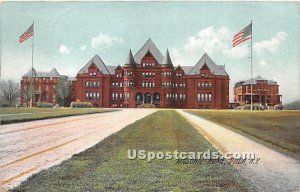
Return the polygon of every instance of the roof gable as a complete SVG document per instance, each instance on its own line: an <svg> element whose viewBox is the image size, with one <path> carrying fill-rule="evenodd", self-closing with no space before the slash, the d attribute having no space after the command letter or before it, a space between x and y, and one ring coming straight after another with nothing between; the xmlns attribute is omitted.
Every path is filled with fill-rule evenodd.
<svg viewBox="0 0 300 192"><path fill-rule="evenodd" d="M206 64L207 66L210 70L213 75L228 76L227 72L225 71L224 66L220 65L218 65L205 53L200 59L197 63L189 73L189 75L199 74L200 73L200 69Z"/></svg>
<svg viewBox="0 0 300 192"><path fill-rule="evenodd" d="M200 71L201 70L210 70L206 63L201 67Z"/></svg>
<svg viewBox="0 0 300 192"><path fill-rule="evenodd" d="M79 74L83 74L88 72L89 67L93 64L95 64L95 65L102 74L109 74L110 76L110 72L107 67L103 61L99 56L99 55L96 54L78 73Z"/></svg>
<svg viewBox="0 0 300 192"><path fill-rule="evenodd" d="M162 62L164 57L160 51L151 39L149 38L147 41L137 53L135 54L134 59L138 64L140 64L142 59L148 52L149 51L157 61L160 65Z"/></svg>

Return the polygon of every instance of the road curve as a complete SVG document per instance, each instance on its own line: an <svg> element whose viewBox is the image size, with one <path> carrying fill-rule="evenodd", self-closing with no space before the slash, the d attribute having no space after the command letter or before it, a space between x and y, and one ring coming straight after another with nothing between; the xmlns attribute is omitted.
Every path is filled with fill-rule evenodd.
<svg viewBox="0 0 300 192"><path fill-rule="evenodd" d="M93 146L108 136L120 130L126 126L156 111L156 109L121 109L123 110L113 112L94 114L67 117L13 124L5 125L0 126L0 189L9 189L18 185L32 175L42 170L58 164L65 160L69 159L73 155L83 151Z"/></svg>
<svg viewBox="0 0 300 192"><path fill-rule="evenodd" d="M280 153L269 148L246 137L232 131L217 124L195 115L186 112L182 110L176 110L183 116L207 139L223 154L227 152L254 152L260 160L255 164L249 165L235 165L245 179L251 183L255 187L257 191L270 191L274 192L283 191L300 191L300 162L297 160Z"/></svg>

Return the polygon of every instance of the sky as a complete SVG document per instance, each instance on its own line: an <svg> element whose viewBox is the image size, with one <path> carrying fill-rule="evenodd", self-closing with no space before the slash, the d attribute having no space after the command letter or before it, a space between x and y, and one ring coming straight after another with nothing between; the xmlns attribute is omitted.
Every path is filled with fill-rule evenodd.
<svg viewBox="0 0 300 192"><path fill-rule="evenodd" d="M264 78L277 81L280 86L280 92L283 96L283 104L300 99L300 4L296 2L1 2L0 7L0 20L1 78L20 81L22 76L31 68L32 38L22 43L18 42L19 38L34 21L34 68L40 71L50 71L54 66L62 74L74 77L81 68L97 53L107 65L123 65L131 47L134 55L150 37L164 55L168 47L174 65L195 65L205 52L219 65L225 65L227 72L230 76L230 101L233 101L233 85L238 81L250 78L250 40L232 49L231 40L234 35L253 21L253 77L259 75Z"/></svg>

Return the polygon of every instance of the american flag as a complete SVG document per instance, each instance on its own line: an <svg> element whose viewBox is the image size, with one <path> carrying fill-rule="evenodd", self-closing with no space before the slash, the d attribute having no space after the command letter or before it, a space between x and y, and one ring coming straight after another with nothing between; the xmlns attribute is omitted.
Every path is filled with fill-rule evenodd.
<svg viewBox="0 0 300 192"><path fill-rule="evenodd" d="M34 35L34 24L32 24L19 38L19 43L23 43L22 42L27 40L28 39L32 36Z"/></svg>
<svg viewBox="0 0 300 192"><path fill-rule="evenodd" d="M252 38L252 23L250 24L235 35L234 36L232 42L232 46L234 47L240 44L241 43L246 41Z"/></svg>

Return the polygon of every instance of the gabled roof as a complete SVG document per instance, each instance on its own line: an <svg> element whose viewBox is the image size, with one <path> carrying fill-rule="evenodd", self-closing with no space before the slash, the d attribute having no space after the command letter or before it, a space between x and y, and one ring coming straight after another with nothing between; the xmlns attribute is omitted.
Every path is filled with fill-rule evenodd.
<svg viewBox="0 0 300 192"><path fill-rule="evenodd" d="M48 72L40 71L36 71L33 67L33 69L30 69L27 73L22 76L25 77L31 77L32 75L32 73L34 77L65 77L62 75L60 75L56 69L57 68L53 68ZM32 72L33 70L33 73Z"/></svg>
<svg viewBox="0 0 300 192"><path fill-rule="evenodd" d="M95 64L99 70L102 74L110 74L110 73L107 67L103 61L99 56L99 55L96 54L78 73L79 74L83 74L88 72L88 68L93 64Z"/></svg>
<svg viewBox="0 0 300 192"><path fill-rule="evenodd" d="M165 56L161 64L164 65L173 65L173 63L170 56L168 49L167 50Z"/></svg>
<svg viewBox="0 0 300 192"><path fill-rule="evenodd" d="M53 67L49 73L49 76L55 77L59 77L60 75L57 70L57 69Z"/></svg>
<svg viewBox="0 0 300 192"><path fill-rule="evenodd" d="M147 41L137 53L135 54L134 59L136 63L141 64L141 59L145 56L148 51L150 51L159 64L161 64L164 58L161 52L160 51L151 39L149 38Z"/></svg>
<svg viewBox="0 0 300 192"><path fill-rule="evenodd" d="M133 56L131 49L130 49L127 59L125 63L125 65L134 65L135 67L136 63Z"/></svg>
<svg viewBox="0 0 300 192"><path fill-rule="evenodd" d="M189 75L199 74L200 73L200 69L202 68L204 64L206 64L208 68L209 68L213 75L228 76L227 72L225 71L224 66L220 65L218 65L205 53L200 59L197 63L189 73Z"/></svg>
<svg viewBox="0 0 300 192"><path fill-rule="evenodd" d="M174 69L176 70L180 70L184 71L180 65L179 65Z"/></svg>

